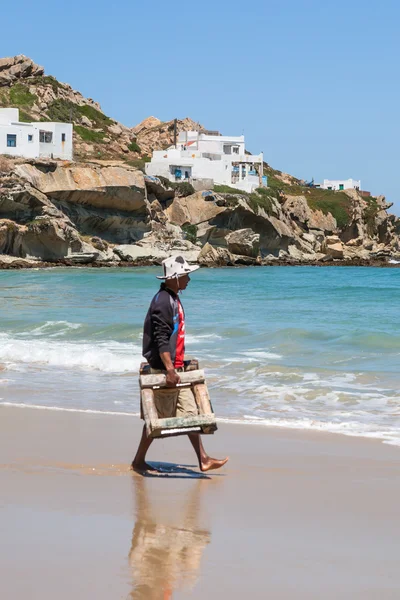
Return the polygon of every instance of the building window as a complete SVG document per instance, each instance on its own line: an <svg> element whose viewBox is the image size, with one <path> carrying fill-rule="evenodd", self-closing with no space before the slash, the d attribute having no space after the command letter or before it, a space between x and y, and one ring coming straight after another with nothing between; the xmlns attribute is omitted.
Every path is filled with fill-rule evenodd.
<svg viewBox="0 0 400 600"><path fill-rule="evenodd" d="M235 146L232 148L233 152L233 153L238 154L239 154L239 147L237 146Z"/></svg>
<svg viewBox="0 0 400 600"><path fill-rule="evenodd" d="M33 136L32 134L28 134L28 142L32 142L33 140Z"/></svg>
<svg viewBox="0 0 400 600"><path fill-rule="evenodd" d="M16 147L16 138L17 138L16 134L7 134L7 147Z"/></svg>
<svg viewBox="0 0 400 600"><path fill-rule="evenodd" d="M339 190L344 190L344 184L339 184Z"/></svg>
<svg viewBox="0 0 400 600"><path fill-rule="evenodd" d="M227 144L224 144L223 147L223 153L226 154L231 154L232 146Z"/></svg>
<svg viewBox="0 0 400 600"><path fill-rule="evenodd" d="M66 141L66 135L67 134L63 133L61 135L61 141L64 142Z"/></svg>
<svg viewBox="0 0 400 600"><path fill-rule="evenodd" d="M45 131L41 130L39 135L39 139L40 143L52 143L53 133L48 131Z"/></svg>

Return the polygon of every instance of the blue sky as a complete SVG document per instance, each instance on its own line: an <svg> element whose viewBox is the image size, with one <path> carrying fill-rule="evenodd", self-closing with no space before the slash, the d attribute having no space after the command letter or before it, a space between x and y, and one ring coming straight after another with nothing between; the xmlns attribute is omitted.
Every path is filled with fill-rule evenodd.
<svg viewBox="0 0 400 600"><path fill-rule="evenodd" d="M189 116L211 129L234 135L245 134L247 148L256 154L262 150L269 165L304 179L361 178L362 187L395 203L393 211L400 215L400 180L397 175L399 153L400 123L399 35L400 3L390 0L378 2L361 0L283 0L248 2L233 0L205 0L201 2L116 0L113 4L102 0L71 0L67 3L57 3L44 0L10 2L2 18L1 57L23 53L45 67L46 71L98 101L108 115L132 127L150 114L166 120Z"/></svg>

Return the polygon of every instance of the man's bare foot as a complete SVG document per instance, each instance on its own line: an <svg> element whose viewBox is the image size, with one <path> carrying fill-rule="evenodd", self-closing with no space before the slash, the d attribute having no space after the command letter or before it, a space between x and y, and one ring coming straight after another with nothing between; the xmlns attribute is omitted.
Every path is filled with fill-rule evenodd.
<svg viewBox="0 0 400 600"><path fill-rule="evenodd" d="M203 472L208 472L206 471L218 469L225 465L228 461L230 457L226 457L225 459L220 460L209 457L203 461L202 462L200 466L200 470Z"/></svg>
<svg viewBox="0 0 400 600"><path fill-rule="evenodd" d="M153 467L144 461L142 462L138 462L132 461L131 466L132 470L139 473L151 472L155 473L158 472L156 468Z"/></svg>

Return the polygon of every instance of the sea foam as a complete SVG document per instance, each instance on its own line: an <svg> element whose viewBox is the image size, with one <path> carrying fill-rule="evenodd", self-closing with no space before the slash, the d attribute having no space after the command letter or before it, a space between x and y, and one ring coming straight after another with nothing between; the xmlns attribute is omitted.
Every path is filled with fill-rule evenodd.
<svg viewBox="0 0 400 600"><path fill-rule="evenodd" d="M0 334L0 362L7 366L16 368L24 366L45 365L62 368L75 368L87 370L97 370L110 373L119 373L133 371L137 371L141 360L141 347L132 343L104 342L92 343L59 341L52 339L30 339L12 338L6 334Z"/></svg>

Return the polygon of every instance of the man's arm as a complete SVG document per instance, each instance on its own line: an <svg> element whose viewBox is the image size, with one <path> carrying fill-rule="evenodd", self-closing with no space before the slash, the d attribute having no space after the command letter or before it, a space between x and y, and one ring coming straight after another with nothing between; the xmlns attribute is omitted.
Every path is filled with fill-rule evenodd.
<svg viewBox="0 0 400 600"><path fill-rule="evenodd" d="M165 368L167 372L166 377L166 385L169 387L174 387L180 383L180 376L176 372L173 365L170 352L160 352L160 356L164 364Z"/></svg>

